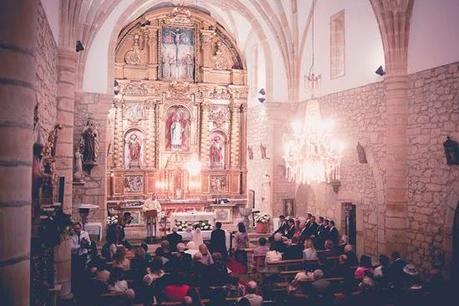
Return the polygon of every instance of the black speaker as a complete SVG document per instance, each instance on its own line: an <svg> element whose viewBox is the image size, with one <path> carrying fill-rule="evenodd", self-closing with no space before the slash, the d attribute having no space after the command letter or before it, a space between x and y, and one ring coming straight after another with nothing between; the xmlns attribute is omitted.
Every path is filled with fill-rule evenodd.
<svg viewBox="0 0 459 306"><path fill-rule="evenodd" d="M385 75L385 72L382 66L379 66L377 70L376 69L375 73L381 76Z"/></svg>
<svg viewBox="0 0 459 306"><path fill-rule="evenodd" d="M85 48L82 42L78 40L76 43L76 52L79 52L85 50Z"/></svg>

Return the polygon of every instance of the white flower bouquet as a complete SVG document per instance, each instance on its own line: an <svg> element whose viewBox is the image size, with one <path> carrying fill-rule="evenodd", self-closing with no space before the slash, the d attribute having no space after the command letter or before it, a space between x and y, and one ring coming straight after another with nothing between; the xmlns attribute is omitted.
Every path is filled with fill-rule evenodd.
<svg viewBox="0 0 459 306"><path fill-rule="evenodd" d="M212 226L209 222L208 220L204 220L192 223L190 222L185 221L181 221L175 220L175 226L177 227L177 231L184 231L188 229L189 228L194 228L198 227L202 230L212 230Z"/></svg>
<svg viewBox="0 0 459 306"><path fill-rule="evenodd" d="M106 220L106 224L109 225L118 224L118 215L114 215L112 216L108 216Z"/></svg>
<svg viewBox="0 0 459 306"><path fill-rule="evenodd" d="M269 214L265 213L261 213L259 214L255 217L255 221L258 223L265 223L265 224L269 222L271 218L271 216Z"/></svg>

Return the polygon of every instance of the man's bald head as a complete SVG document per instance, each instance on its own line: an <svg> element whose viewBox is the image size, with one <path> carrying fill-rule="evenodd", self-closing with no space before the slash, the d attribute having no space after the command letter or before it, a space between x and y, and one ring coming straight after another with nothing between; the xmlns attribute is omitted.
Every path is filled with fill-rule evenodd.
<svg viewBox="0 0 459 306"><path fill-rule="evenodd" d="M257 289L257 284L256 282L252 280L247 283L247 289L248 293L256 293Z"/></svg>

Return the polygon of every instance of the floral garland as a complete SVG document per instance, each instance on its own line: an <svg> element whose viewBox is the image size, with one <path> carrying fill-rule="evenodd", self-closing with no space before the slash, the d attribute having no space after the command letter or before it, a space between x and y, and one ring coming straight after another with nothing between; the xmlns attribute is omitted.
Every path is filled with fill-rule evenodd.
<svg viewBox="0 0 459 306"><path fill-rule="evenodd" d="M197 222L193 222L181 221L175 220L175 226L177 227L177 231L185 231L188 229L199 227L202 230L212 230L212 226L209 222L208 220L202 220Z"/></svg>
<svg viewBox="0 0 459 306"><path fill-rule="evenodd" d="M269 214L265 213L261 213L259 214L255 217L255 221L258 223L267 223L269 222L271 218Z"/></svg>

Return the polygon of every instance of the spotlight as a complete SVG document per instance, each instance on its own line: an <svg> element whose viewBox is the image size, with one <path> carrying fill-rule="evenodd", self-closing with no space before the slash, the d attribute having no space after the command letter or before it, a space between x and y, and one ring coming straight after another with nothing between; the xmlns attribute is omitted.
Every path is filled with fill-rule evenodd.
<svg viewBox="0 0 459 306"><path fill-rule="evenodd" d="M260 103L264 103L266 100L266 96L265 98L266 93L264 89L262 87L258 92L257 94L257 98Z"/></svg>
<svg viewBox="0 0 459 306"><path fill-rule="evenodd" d="M377 70L376 69L375 73L381 76L385 75L385 72L382 66L379 66Z"/></svg>
<svg viewBox="0 0 459 306"><path fill-rule="evenodd" d="M85 48L82 42L78 40L76 43L76 52L79 52L85 50Z"/></svg>

